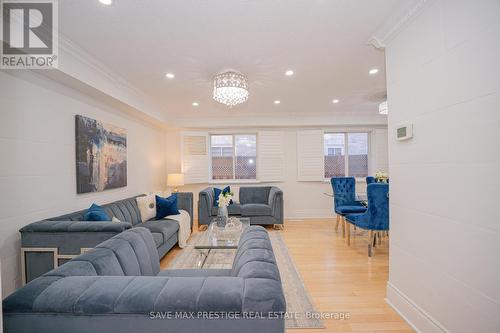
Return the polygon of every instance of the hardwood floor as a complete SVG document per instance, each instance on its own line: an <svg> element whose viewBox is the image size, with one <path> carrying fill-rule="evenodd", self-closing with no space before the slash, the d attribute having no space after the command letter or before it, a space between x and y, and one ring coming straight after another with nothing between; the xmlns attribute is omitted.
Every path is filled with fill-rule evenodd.
<svg viewBox="0 0 500 333"><path fill-rule="evenodd" d="M379 333L388 332L413 332L410 326L385 302L386 284L388 277L388 240L383 241L376 249L372 258L367 258L368 232L351 231L351 243L350 248L346 245L339 228L338 234L334 232L335 219L286 220L284 230L275 230L269 227L267 231L281 233L317 310L321 312L347 312L351 317L347 320L323 320L326 328L317 332L375 332ZM166 255L161 262L161 267L165 268L180 250L177 246ZM308 329L294 329L287 332L296 333L310 333L316 331Z"/></svg>

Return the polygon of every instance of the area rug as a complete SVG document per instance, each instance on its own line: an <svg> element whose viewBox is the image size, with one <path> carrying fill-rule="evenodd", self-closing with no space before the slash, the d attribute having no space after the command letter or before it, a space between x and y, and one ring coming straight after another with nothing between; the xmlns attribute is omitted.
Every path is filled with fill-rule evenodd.
<svg viewBox="0 0 500 333"><path fill-rule="evenodd" d="M321 320L307 315L308 314L317 313L313 305L310 297L308 293L284 242L279 232L270 232L269 234L277 262L281 277L286 301L288 314L299 314L297 315L288 315L286 319L286 329L318 329L325 328ZM198 250L194 249L194 245L203 240L201 237L207 237L207 232L200 232L193 235L189 241L187 246L174 259L167 268L170 269L181 269L198 268L198 264L200 257ZM236 250L212 250L204 265L204 268L231 268Z"/></svg>

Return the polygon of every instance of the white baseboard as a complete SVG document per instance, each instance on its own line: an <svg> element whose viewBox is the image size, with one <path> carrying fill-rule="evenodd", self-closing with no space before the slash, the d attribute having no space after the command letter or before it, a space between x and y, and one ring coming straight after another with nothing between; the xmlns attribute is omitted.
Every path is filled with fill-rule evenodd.
<svg viewBox="0 0 500 333"><path fill-rule="evenodd" d="M449 331L440 323L436 320L428 313L411 300L410 298L389 282L387 282L387 296L385 300L417 333L449 333Z"/></svg>

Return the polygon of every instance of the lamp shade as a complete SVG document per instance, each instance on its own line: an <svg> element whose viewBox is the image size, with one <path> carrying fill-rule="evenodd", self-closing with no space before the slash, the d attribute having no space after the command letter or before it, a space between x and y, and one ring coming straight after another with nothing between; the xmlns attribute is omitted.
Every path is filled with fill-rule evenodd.
<svg viewBox="0 0 500 333"><path fill-rule="evenodd" d="M180 186L184 185L184 175L181 173L173 173L167 175L167 186L174 187Z"/></svg>

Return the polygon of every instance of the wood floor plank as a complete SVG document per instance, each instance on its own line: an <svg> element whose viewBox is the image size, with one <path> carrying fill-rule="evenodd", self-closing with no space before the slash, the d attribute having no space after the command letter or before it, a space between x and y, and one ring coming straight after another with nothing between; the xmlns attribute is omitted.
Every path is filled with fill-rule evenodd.
<svg viewBox="0 0 500 333"><path fill-rule="evenodd" d="M403 333L414 332L410 326L385 302L386 284L388 278L389 258L388 239L383 240L375 249L374 256L370 258L367 256L368 246L368 233L360 230L351 231L351 243L348 247L341 235L341 228L335 233L335 218L330 219L314 219L292 220L286 221L284 230L275 230L268 227L268 232L277 232L281 234L285 242L317 310L321 312L349 312L350 318L346 320L322 320L327 328L314 330L308 329L289 329L289 333L338 332L375 332L379 333L388 332L394 333L399 332ZM161 265L162 269L166 268L171 261L182 250L175 246L162 260ZM198 229L196 224L194 230Z"/></svg>

